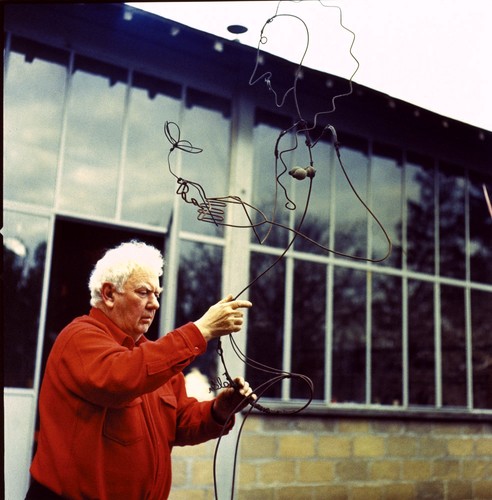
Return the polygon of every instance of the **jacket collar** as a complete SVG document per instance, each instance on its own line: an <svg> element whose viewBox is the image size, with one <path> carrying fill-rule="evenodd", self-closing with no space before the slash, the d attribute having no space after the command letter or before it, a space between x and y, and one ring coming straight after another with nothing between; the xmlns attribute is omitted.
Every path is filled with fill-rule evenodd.
<svg viewBox="0 0 492 500"><path fill-rule="evenodd" d="M135 344L134 340L127 334L122 330L109 318L105 315L103 311L93 306L90 311L89 316L99 322L105 325L117 343L130 349L136 346L138 346L147 341L146 337L143 334Z"/></svg>

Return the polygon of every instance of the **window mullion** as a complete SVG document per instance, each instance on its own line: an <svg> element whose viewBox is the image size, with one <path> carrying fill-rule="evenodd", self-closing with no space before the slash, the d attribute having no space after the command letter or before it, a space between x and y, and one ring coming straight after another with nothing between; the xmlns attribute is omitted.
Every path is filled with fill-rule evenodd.
<svg viewBox="0 0 492 500"><path fill-rule="evenodd" d="M366 404L371 404L372 396L372 379L371 375L372 369L372 291L373 273L370 261L367 273L366 284L366 319L365 332L366 338L365 381L365 400ZM367 194L368 206L372 206L372 187L371 183L372 177L373 149L373 143L369 140L368 149L368 157ZM368 258L372 258L372 219L368 211L367 216L367 254Z"/></svg>
<svg viewBox="0 0 492 500"><path fill-rule="evenodd" d="M464 209L465 215L465 241L466 255L465 262L466 276L465 299L465 337L466 359L466 376L467 406L469 410L473 409L474 402L473 399L473 372L472 349L472 332L471 309L472 305L471 300L471 291L470 287L471 273L470 250L471 250L470 241L470 186L469 171L465 170L465 205Z"/></svg>
<svg viewBox="0 0 492 500"><path fill-rule="evenodd" d="M59 201L61 198L61 193L62 173L64 164L67 132L68 114L68 109L71 93L75 62L75 52L71 50L69 58L69 64L67 69L62 117L61 132L58 155L57 164L55 186L54 205L56 209L59 205Z"/></svg>
<svg viewBox="0 0 492 500"><path fill-rule="evenodd" d="M406 274L407 270L407 225L408 221L407 206L407 184L406 179L407 161L405 152L403 152L403 159L401 183L402 187L401 205L402 219L402 270L403 274L402 281L402 403L404 407L408 407L409 403L409 373L408 328L408 278Z"/></svg>
<svg viewBox="0 0 492 500"><path fill-rule="evenodd" d="M116 220L121 220L124 191L124 178L127 152L129 121L129 111L133 78L133 71L130 69L127 74L127 85L125 95L123 118L122 134L119 165L118 170L118 176L116 200L115 215Z"/></svg>
<svg viewBox="0 0 492 500"><path fill-rule="evenodd" d="M333 368L333 329L334 317L333 304L334 296L333 292L334 286L334 265L331 263L327 265L326 291L325 351L325 371L324 388L325 400L328 405L333 399L332 393L333 391L333 376L332 372ZM336 210L336 179L335 148L330 149L330 169L329 174L330 196L330 205L329 212L330 216L329 225L329 248L335 248Z"/></svg>
<svg viewBox="0 0 492 500"><path fill-rule="evenodd" d="M441 312L440 285L437 280L434 286L434 350L435 372L435 404L436 408L442 408L442 381L441 330ZM439 176L439 168L436 162L434 170L434 200L435 208L434 231L435 255L435 273L437 279L440 274L440 199Z"/></svg>

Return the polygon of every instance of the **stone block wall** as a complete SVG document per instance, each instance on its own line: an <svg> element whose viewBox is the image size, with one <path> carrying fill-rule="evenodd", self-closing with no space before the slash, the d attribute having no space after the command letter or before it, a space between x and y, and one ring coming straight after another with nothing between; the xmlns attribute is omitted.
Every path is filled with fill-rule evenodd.
<svg viewBox="0 0 492 500"><path fill-rule="evenodd" d="M480 500L492 499L492 422L427 422L404 419L375 419L296 416L290 417L254 416L248 417L241 440L236 483L235 500L343 500L425 500ZM171 500L214 500L212 459L216 443L210 442L196 447L178 448L173 452L174 479Z"/></svg>

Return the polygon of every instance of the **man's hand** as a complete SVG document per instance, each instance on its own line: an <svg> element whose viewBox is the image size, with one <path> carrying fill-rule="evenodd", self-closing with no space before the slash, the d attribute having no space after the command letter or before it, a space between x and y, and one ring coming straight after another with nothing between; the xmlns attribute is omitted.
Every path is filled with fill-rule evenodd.
<svg viewBox="0 0 492 500"><path fill-rule="evenodd" d="M198 320L194 322L201 332L204 338L207 342L211 340L234 332L238 332L242 327L244 314L237 309L252 307L252 303L245 300L233 300L233 295L228 295L216 304L210 307L206 313Z"/></svg>
<svg viewBox="0 0 492 500"><path fill-rule="evenodd" d="M247 406L249 400L256 401L256 396L253 391L248 382L241 377L236 377L234 381L236 388L228 387L220 392L215 399L212 408L212 412L216 420L220 423L225 423L227 419Z"/></svg>

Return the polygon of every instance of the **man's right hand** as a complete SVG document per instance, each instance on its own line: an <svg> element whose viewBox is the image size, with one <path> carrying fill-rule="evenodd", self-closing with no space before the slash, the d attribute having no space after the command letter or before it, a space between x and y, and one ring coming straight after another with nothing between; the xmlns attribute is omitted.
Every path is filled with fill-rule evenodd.
<svg viewBox="0 0 492 500"><path fill-rule="evenodd" d="M219 302L210 307L206 313L198 320L194 322L201 332L204 338L207 342L213 339L236 332L240 331L244 320L244 313L238 309L243 308L248 308L252 307L252 302L245 300L233 300L233 296L229 294Z"/></svg>

